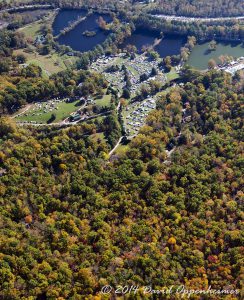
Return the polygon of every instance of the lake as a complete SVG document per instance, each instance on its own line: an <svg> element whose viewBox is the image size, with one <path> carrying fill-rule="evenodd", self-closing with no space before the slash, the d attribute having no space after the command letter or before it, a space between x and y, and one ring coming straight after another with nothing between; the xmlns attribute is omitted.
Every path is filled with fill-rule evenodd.
<svg viewBox="0 0 244 300"><path fill-rule="evenodd" d="M60 36L57 41L62 45L66 45L77 51L84 52L94 49L98 45L103 43L108 36L109 32L100 29L97 23L97 20L101 15L107 23L112 21L110 14L93 13L75 27L65 34ZM196 45L189 57L188 64L198 69L207 69L208 65L208 61L212 58L219 62L218 57L221 55L230 55L234 57L244 56L244 49L241 44L236 42L230 43L221 42L217 43L217 49L213 52L208 51L208 42L202 44ZM159 54L161 58L168 56L180 54L180 50L186 42L186 37L178 35L173 35L167 34L157 46L155 46L155 49ZM135 45L140 54L143 46L153 45L156 39L160 38L160 34L157 32L144 29L138 29L120 45L121 50L130 44ZM63 10L60 10L53 23L53 32L54 36L59 34L64 28L68 27L70 23L75 21L80 17L86 16L87 12L86 10L67 9ZM81 34L86 31L94 31L97 35L89 37Z"/></svg>
<svg viewBox="0 0 244 300"><path fill-rule="evenodd" d="M100 29L96 21L101 15L105 20L107 22L111 22L112 20L109 14L104 14L94 13L88 16L85 20L80 22L77 26L58 38L57 41L62 45L70 46L74 50L84 52L91 50L99 44L103 43L106 39L109 33ZM130 44L135 45L140 54L143 46L153 45L156 39L160 38L160 34L157 32L144 29L138 29L120 45L121 50ZM80 17L85 17L88 12L84 10L67 9L63 10L60 10L53 23L53 32L54 36L59 34L64 28L68 27L70 23L76 21ZM186 38L178 35L166 35L163 39L154 49L163 57L170 55L175 55L180 53L180 48L186 43ZM97 35L89 37L81 34L86 31L95 31Z"/></svg>
<svg viewBox="0 0 244 300"><path fill-rule="evenodd" d="M215 51L208 51L208 46L209 42L201 44L195 46L192 52L189 57L189 59L187 63L195 68L200 70L204 70L208 68L208 61L211 59L215 59L218 64L220 62L218 58L221 55L227 55L231 56L235 58L236 57L244 56L244 48L243 48L241 43L233 42L229 43L225 42L219 42L217 43L217 47Z"/></svg>
<svg viewBox="0 0 244 300"><path fill-rule="evenodd" d="M120 48L122 49L126 47L128 45L135 45L139 53L143 52L141 51L143 46L152 45L154 44L155 39L159 38L159 34L158 33L147 30L141 29L137 29L137 30L133 32L131 36L126 39L121 45Z"/></svg>
<svg viewBox="0 0 244 300"><path fill-rule="evenodd" d="M176 55L180 54L180 50L182 46L183 47L187 40L186 37L178 35L165 35L161 42L155 47L155 49L159 54L161 58L165 57L169 55ZM130 44L136 46L137 49L140 54L143 46L148 45L153 45L156 39L160 38L160 36L157 32L153 32L148 30L140 29L141 30L137 30L121 44L121 48L123 48Z"/></svg>
<svg viewBox="0 0 244 300"><path fill-rule="evenodd" d="M180 54L180 50L186 43L187 42L187 38L183 36L177 35L165 35L163 39L155 48L155 50L159 53L161 58L168 56L176 55Z"/></svg>
<svg viewBox="0 0 244 300"><path fill-rule="evenodd" d="M81 22L74 28L68 32L63 35L60 36L57 41L62 45L66 45L71 47L72 49L77 51L84 52L91 50L97 45L103 43L106 39L109 33L100 29L97 23L97 20L101 15L106 22L111 22L112 20L110 16L111 15L105 14L94 13L86 18L85 20ZM97 35L90 37L88 37L82 34L83 32L88 30L89 31L95 31Z"/></svg>
<svg viewBox="0 0 244 300"><path fill-rule="evenodd" d="M55 36L59 34L64 28L68 27L70 23L75 21L80 17L84 17L87 13L87 11L85 10L66 9L64 10L60 10L56 17L55 18L52 26L53 28L53 35Z"/></svg>

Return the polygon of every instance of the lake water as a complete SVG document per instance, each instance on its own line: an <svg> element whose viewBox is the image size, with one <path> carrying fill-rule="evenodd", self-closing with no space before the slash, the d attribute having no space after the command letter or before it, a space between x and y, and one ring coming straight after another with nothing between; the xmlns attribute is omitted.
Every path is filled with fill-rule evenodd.
<svg viewBox="0 0 244 300"><path fill-rule="evenodd" d="M170 55L175 55L180 54L180 50L182 46L183 47L186 42L186 37L177 35L165 35L161 42L155 47L155 50L159 53L162 58L167 56ZM146 45L153 45L155 40L161 36L158 33L150 31L139 29L141 30L136 30L130 37L125 40L123 44L121 44L121 48L123 48L130 44L136 46L139 52L141 52L142 47Z"/></svg>
<svg viewBox="0 0 244 300"><path fill-rule="evenodd" d="M198 45L195 46L191 54L187 63L195 68L200 70L204 70L208 68L208 61L211 59L215 59L218 64L220 62L218 58L221 55L227 55L231 56L235 58L242 56L244 56L244 48L241 43L232 42L232 43L219 42L215 51L208 52L208 44L210 43L205 43Z"/></svg>
<svg viewBox="0 0 244 300"><path fill-rule="evenodd" d="M145 46L149 45L153 45L156 38L159 38L159 34L158 34L155 32L154 32L147 30L137 29L139 30L137 30L121 44L120 48L122 49L126 47L128 45L133 45L137 47L138 52L141 52L142 47Z"/></svg>
<svg viewBox="0 0 244 300"><path fill-rule="evenodd" d="M100 29L97 23L97 20L101 15L106 22L111 22L112 20L109 14L102 14L94 13L86 18L85 20L81 22L74 28L70 31L65 34L60 36L58 39L59 44L64 45L70 46L72 49L77 51L84 52L91 50L97 45L103 43L107 37L109 33L104 31ZM82 33L87 30L90 31L95 31L97 35L90 37L84 36Z"/></svg>
<svg viewBox="0 0 244 300"><path fill-rule="evenodd" d="M60 32L60 31L69 26L70 22L76 21L79 17L84 17L87 13L87 11L83 10L66 9L64 10L60 10L56 17L55 18L53 24L53 35L55 36L59 34Z"/></svg>
<svg viewBox="0 0 244 300"><path fill-rule="evenodd" d="M96 21L101 15L107 23L112 21L110 15L104 14L94 13L81 22L74 28L65 34L60 36L57 41L62 45L66 45L77 51L84 52L91 50L97 45L103 43L106 39L109 33L101 30L100 29ZM121 50L129 44L135 45L140 53L143 46L153 45L156 39L161 36L158 32L142 29L138 29L120 45ZM174 35L166 35L159 45L154 48L156 49L162 58L168 55L180 54L180 48L187 42L185 37ZM88 12L84 10L78 10L66 9L60 11L53 22L53 32L54 36L57 35L72 22L78 19L78 17L84 17ZM95 36L89 37L82 35L85 30L97 32Z"/></svg>
<svg viewBox="0 0 244 300"><path fill-rule="evenodd" d="M160 43L160 44L155 47L155 50L159 53L161 58L168 56L176 55L180 54L180 50L182 46L183 47L187 41L186 37L177 35L165 35L165 36L161 42Z"/></svg>

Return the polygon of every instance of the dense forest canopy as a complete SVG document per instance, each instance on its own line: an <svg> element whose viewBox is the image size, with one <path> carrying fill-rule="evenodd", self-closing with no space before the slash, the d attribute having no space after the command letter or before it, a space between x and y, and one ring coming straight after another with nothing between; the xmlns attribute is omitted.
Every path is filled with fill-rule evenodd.
<svg viewBox="0 0 244 300"><path fill-rule="evenodd" d="M0 298L5 299L26 299L31 296L35 299L83 299L91 295L101 299L100 290L104 284L119 285L133 284L141 286L148 285L160 289L166 286L184 284L189 288L207 289L210 285L214 289L226 288L241 289L241 226L243 194L241 190L243 161L242 154L243 129L241 104L243 100L243 78L237 76L232 79L230 75L214 71L201 74L186 68L183 77L185 84L183 88L177 87L161 98L139 135L132 141L127 152L113 161L108 162L104 157L108 150L106 143L99 141L95 142L88 136L98 128L90 124L58 130L51 129L41 130L17 128L13 122L2 118L0 124L0 193L1 233L0 256L1 278ZM170 144L177 145L177 150L172 154L171 162L167 160L165 149ZM182 123L182 109L186 109L190 120ZM241 299L234 296L230 298L214 295L214 299ZM109 124L113 127L113 119L105 121L104 125ZM137 299L147 297L142 294Z"/></svg>
<svg viewBox="0 0 244 300"><path fill-rule="evenodd" d="M213 17L238 16L244 15L244 2L241 0L157 0L154 7L155 7L154 12L160 12L166 14L171 14L183 16Z"/></svg>
<svg viewBox="0 0 244 300"><path fill-rule="evenodd" d="M243 1L178 0L172 1L160 0L154 3L139 3L109 0L16 0L0 2L2 8L23 3L51 4L57 7L73 7L89 6L109 9L113 18L107 39L88 52L78 53L57 43L53 36L50 24L42 24L38 32L46 41L37 46L20 31L14 30L37 18L5 13L6 20L11 20L8 28L0 31L0 300L56 300L160 299L157 295L139 293L126 295L101 295L102 286L150 286L156 290L184 285L186 289L203 290L212 289L238 291L231 295L195 296L191 299L230 300L242 299L239 292L243 287L243 226L243 124L244 74L242 70L231 74L217 69L215 60L210 60L209 71L196 71L187 66L187 58L200 40L209 40L209 51L215 51L218 39L244 42L244 29L242 21L200 23L160 20L145 12L195 16L217 17L244 14ZM76 99L83 104L65 118L87 116L76 123L61 121L57 124L44 124L14 122L19 110L31 106L62 99L69 101ZM185 35L187 41L178 54L159 59L159 55L149 46L143 54L136 53L136 46L129 45L121 52L119 45L137 29L155 30L161 38L168 33ZM26 53L45 57L67 53L77 59L63 71L45 74L40 66L27 61ZM123 113L149 99L154 104L133 136L126 133ZM109 74L122 79L122 85L114 83L100 69L91 66L99 60L110 62L115 57L118 64L106 65ZM234 59L222 56L223 64L235 64ZM96 106L96 101L103 101L108 98L108 105ZM178 294L161 299L182 299ZM159 70L164 81L156 81ZM138 76L141 86L129 75ZM131 90L136 85L140 86L133 96ZM35 52L15 52L25 48ZM150 65L148 75L144 58ZM119 140L122 147L115 149ZM152 77L148 84L143 83Z"/></svg>
<svg viewBox="0 0 244 300"><path fill-rule="evenodd" d="M144 4L140 9L148 9L158 13L179 15L182 16L213 17L238 16L244 15L244 4L242 0L174 0L156 0L155 2L145 6ZM29 5L36 4L50 4L54 6L67 7L72 7L91 6L95 7L100 6L106 6L112 8L119 7L128 9L129 12L132 6L137 6L140 1L125 1L105 0L101 1L93 0L10 0L8 1L4 0L0 2L0 7L2 8L19 6L29 4Z"/></svg>

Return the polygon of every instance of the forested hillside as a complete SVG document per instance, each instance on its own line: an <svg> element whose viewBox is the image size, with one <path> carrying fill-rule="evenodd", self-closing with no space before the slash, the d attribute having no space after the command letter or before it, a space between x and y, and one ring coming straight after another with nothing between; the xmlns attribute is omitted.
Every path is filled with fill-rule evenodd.
<svg viewBox="0 0 244 300"><path fill-rule="evenodd" d="M171 14L187 16L209 17L234 16L240 16L244 14L244 4L242 0L215 0L217 1L209 0L158 0L155 5L155 11L161 12L167 14Z"/></svg>
<svg viewBox="0 0 244 300"><path fill-rule="evenodd" d="M59 130L51 129L41 130L18 128L9 120L2 118L0 122L0 242L0 299L101 299L99 292L104 285L150 285L157 290L167 286L185 284L187 288L206 289L210 286L214 289L241 289L241 227L243 194L241 190L243 161L242 153L243 147L243 111L241 105L243 101L243 78L238 75L233 78L225 73L213 71L203 74L191 71L187 67L184 71L184 87L177 87L161 98L139 135L130 143L127 152L108 161L106 155L108 151L107 144L100 141L94 142L88 134L96 132L96 125L81 125ZM239 296L214 295L211 299L240 299ZM134 299L149 299L139 293ZM170 157L164 150L174 148ZM98 298L87 298L96 294Z"/></svg>
<svg viewBox="0 0 244 300"><path fill-rule="evenodd" d="M244 4L242 0L215 0L217 1L209 0L156 0L153 4L148 6L151 10L152 7L154 12L160 12L164 14L172 14L186 16L211 17L239 16L244 15ZM88 5L93 7L102 6L106 6L112 8L120 6L121 8L123 7L129 11L131 7L141 1L125 1L105 0L101 2L94 0L46 0L47 1L39 0L11 0L9 1L0 1L0 8L13 7L28 4L28 5L37 4L50 4L54 6L61 7L79 7Z"/></svg>

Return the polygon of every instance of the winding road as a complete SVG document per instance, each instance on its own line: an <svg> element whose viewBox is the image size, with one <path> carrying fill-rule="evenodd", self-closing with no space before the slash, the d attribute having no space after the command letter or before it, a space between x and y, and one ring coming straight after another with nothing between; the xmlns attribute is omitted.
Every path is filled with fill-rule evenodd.
<svg viewBox="0 0 244 300"><path fill-rule="evenodd" d="M225 21L238 20L244 20L244 16L230 17L209 18L203 17L190 17L182 16L170 15L166 15L162 14L154 15L151 14L151 16L161 19L172 21L172 20L176 21L187 22L187 23L194 22L216 22L221 21L221 22Z"/></svg>
<svg viewBox="0 0 244 300"><path fill-rule="evenodd" d="M0 13L8 12L12 12L25 10L42 9L47 9L54 8L54 6L53 5L45 4L37 5L39 4L35 5L29 5L12 7L5 9L0 10Z"/></svg>
<svg viewBox="0 0 244 300"><path fill-rule="evenodd" d="M118 147L120 144L123 138L123 136L121 136L118 141L116 145L114 147L109 153L109 157L111 157L111 156Z"/></svg>
<svg viewBox="0 0 244 300"><path fill-rule="evenodd" d="M169 15L160 14L152 15L151 13L151 16L167 20L173 20L185 22L194 22L198 21L203 22L228 21L233 20L244 20L244 16L239 16L233 17L235 16L225 17L216 17L218 18L212 17L189 17L185 16ZM12 7L5 9L0 10L0 13L7 12L12 12L25 10L42 9L48 9L55 8L55 6L50 4L39 4L34 5L28 5Z"/></svg>
<svg viewBox="0 0 244 300"><path fill-rule="evenodd" d="M80 119L74 122L66 122L62 121L60 122L46 123L41 123L17 122L16 123L21 126L37 126L35 127L44 126L55 126L62 127L78 125L83 122L89 120L96 118L100 116L105 116L111 113L111 111L107 111L88 117L86 117L82 119Z"/></svg>

